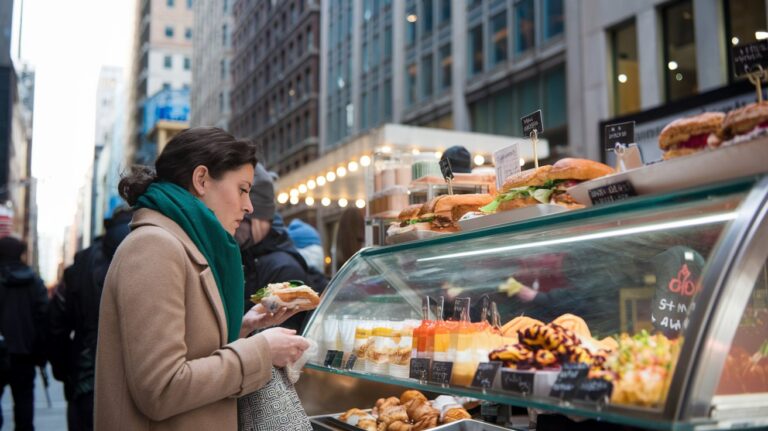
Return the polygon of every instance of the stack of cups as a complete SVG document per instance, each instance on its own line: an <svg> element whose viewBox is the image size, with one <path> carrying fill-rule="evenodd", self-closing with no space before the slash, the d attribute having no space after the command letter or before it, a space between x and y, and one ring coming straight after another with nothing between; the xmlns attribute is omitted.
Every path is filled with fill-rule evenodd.
<svg viewBox="0 0 768 431"><path fill-rule="evenodd" d="M339 321L337 317L333 315L330 315L325 317L322 324L323 330L323 344L321 350L320 357L325 357L327 351L332 350L338 350L339 338Z"/></svg>

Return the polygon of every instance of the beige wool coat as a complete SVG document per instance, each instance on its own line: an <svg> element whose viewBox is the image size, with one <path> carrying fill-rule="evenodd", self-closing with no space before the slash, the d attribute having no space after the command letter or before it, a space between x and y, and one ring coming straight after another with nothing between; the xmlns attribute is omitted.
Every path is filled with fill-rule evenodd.
<svg viewBox="0 0 768 431"><path fill-rule="evenodd" d="M135 213L131 232L117 250L106 277L100 308L95 388L95 429L100 431L197 430L237 431L237 397L250 393L267 383L271 377L271 357L266 339L259 335L228 344L224 310L213 275L204 257L180 226L158 212L141 208Z"/></svg>

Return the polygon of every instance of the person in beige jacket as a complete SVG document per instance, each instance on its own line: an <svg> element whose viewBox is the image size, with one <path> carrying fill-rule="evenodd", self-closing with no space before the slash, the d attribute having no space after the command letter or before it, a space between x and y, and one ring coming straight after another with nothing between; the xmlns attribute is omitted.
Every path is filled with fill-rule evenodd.
<svg viewBox="0 0 768 431"><path fill-rule="evenodd" d="M170 141L156 161L155 170L137 167L119 183L120 193L137 210L131 225L132 231L117 250L108 272L101 301L95 378L95 429L100 430L218 430L237 430L237 398L261 387L272 377L272 369L297 360L308 346L307 340L284 328L267 329L249 338L240 338L256 329L279 324L291 315L285 309L271 316L258 305L243 317L243 276L238 247L232 236L244 215L252 211L249 195L256 160L253 147L217 128L196 128L184 131Z"/></svg>

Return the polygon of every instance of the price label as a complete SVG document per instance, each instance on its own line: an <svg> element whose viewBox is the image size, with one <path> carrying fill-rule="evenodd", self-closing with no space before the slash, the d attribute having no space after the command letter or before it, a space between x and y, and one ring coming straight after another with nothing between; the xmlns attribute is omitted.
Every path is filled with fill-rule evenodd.
<svg viewBox="0 0 768 431"><path fill-rule="evenodd" d="M535 130L539 136L544 131L543 127L542 114L542 110L538 110L521 118L522 127L523 131L523 135L527 137Z"/></svg>
<svg viewBox="0 0 768 431"><path fill-rule="evenodd" d="M345 365L345 369L350 370L352 370L356 364L357 356L353 353L352 355L351 353Z"/></svg>
<svg viewBox="0 0 768 431"><path fill-rule="evenodd" d="M626 180L588 190L589 196L593 204L597 204L610 203L626 199L637 195L637 194L632 184L629 180Z"/></svg>
<svg viewBox="0 0 768 431"><path fill-rule="evenodd" d="M501 381L502 389L513 392L525 394L529 394L533 392L534 384L535 372L531 371L525 371L507 370L503 369L501 373Z"/></svg>
<svg viewBox="0 0 768 431"><path fill-rule="evenodd" d="M328 350L325 357L324 362L324 367L335 367L339 368L341 365L341 359L344 353L336 350ZM334 365L337 361L337 357L339 357L338 361L338 365Z"/></svg>
<svg viewBox="0 0 768 431"><path fill-rule="evenodd" d="M427 358L411 358L410 363L409 376L411 379L422 380L429 380L429 372L431 359Z"/></svg>
<svg viewBox="0 0 768 431"><path fill-rule="evenodd" d="M472 381L471 386L481 388L490 388L495 380L497 373L501 366L501 362L495 361L487 362L479 363L476 372Z"/></svg>
<svg viewBox="0 0 768 431"><path fill-rule="evenodd" d="M611 382L603 379L595 379L583 379L578 385L575 398L590 401L594 401L596 402L603 401L610 398L612 392L613 386Z"/></svg>
<svg viewBox="0 0 768 431"><path fill-rule="evenodd" d="M453 179L454 177L451 166L450 161L448 158L442 158L439 163L442 175L445 180Z"/></svg>
<svg viewBox="0 0 768 431"><path fill-rule="evenodd" d="M579 383L588 376L589 367L587 364L581 363L567 363L563 365L550 392L550 396L555 398L568 399L575 397Z"/></svg>
<svg viewBox="0 0 768 431"><path fill-rule="evenodd" d="M445 385L449 384L451 379L452 375L453 362L433 361L431 365L429 380L431 384Z"/></svg>
<svg viewBox="0 0 768 431"><path fill-rule="evenodd" d="M627 145L635 142L635 131L634 133L635 124L634 120L629 122L619 123L605 126L605 142L606 150L613 150L616 146L616 144L622 144Z"/></svg>
<svg viewBox="0 0 768 431"><path fill-rule="evenodd" d="M499 150L493 153L496 175L496 186L497 190L501 190L504 182L508 177L518 173L521 171L519 152L519 145L516 143Z"/></svg>
<svg viewBox="0 0 768 431"><path fill-rule="evenodd" d="M759 71L760 67L764 69L768 70L768 40L761 40L754 43L736 46L731 47L733 69L736 77L742 76L754 72Z"/></svg>

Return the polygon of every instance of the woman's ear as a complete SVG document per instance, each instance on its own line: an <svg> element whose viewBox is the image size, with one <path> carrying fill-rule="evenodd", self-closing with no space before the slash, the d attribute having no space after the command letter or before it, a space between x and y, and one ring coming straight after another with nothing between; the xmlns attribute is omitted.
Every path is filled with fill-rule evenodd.
<svg viewBox="0 0 768 431"><path fill-rule="evenodd" d="M191 192L197 197L201 197L205 195L206 187L206 183L209 179L208 171L207 167L203 165L198 165L194 170L192 174Z"/></svg>

